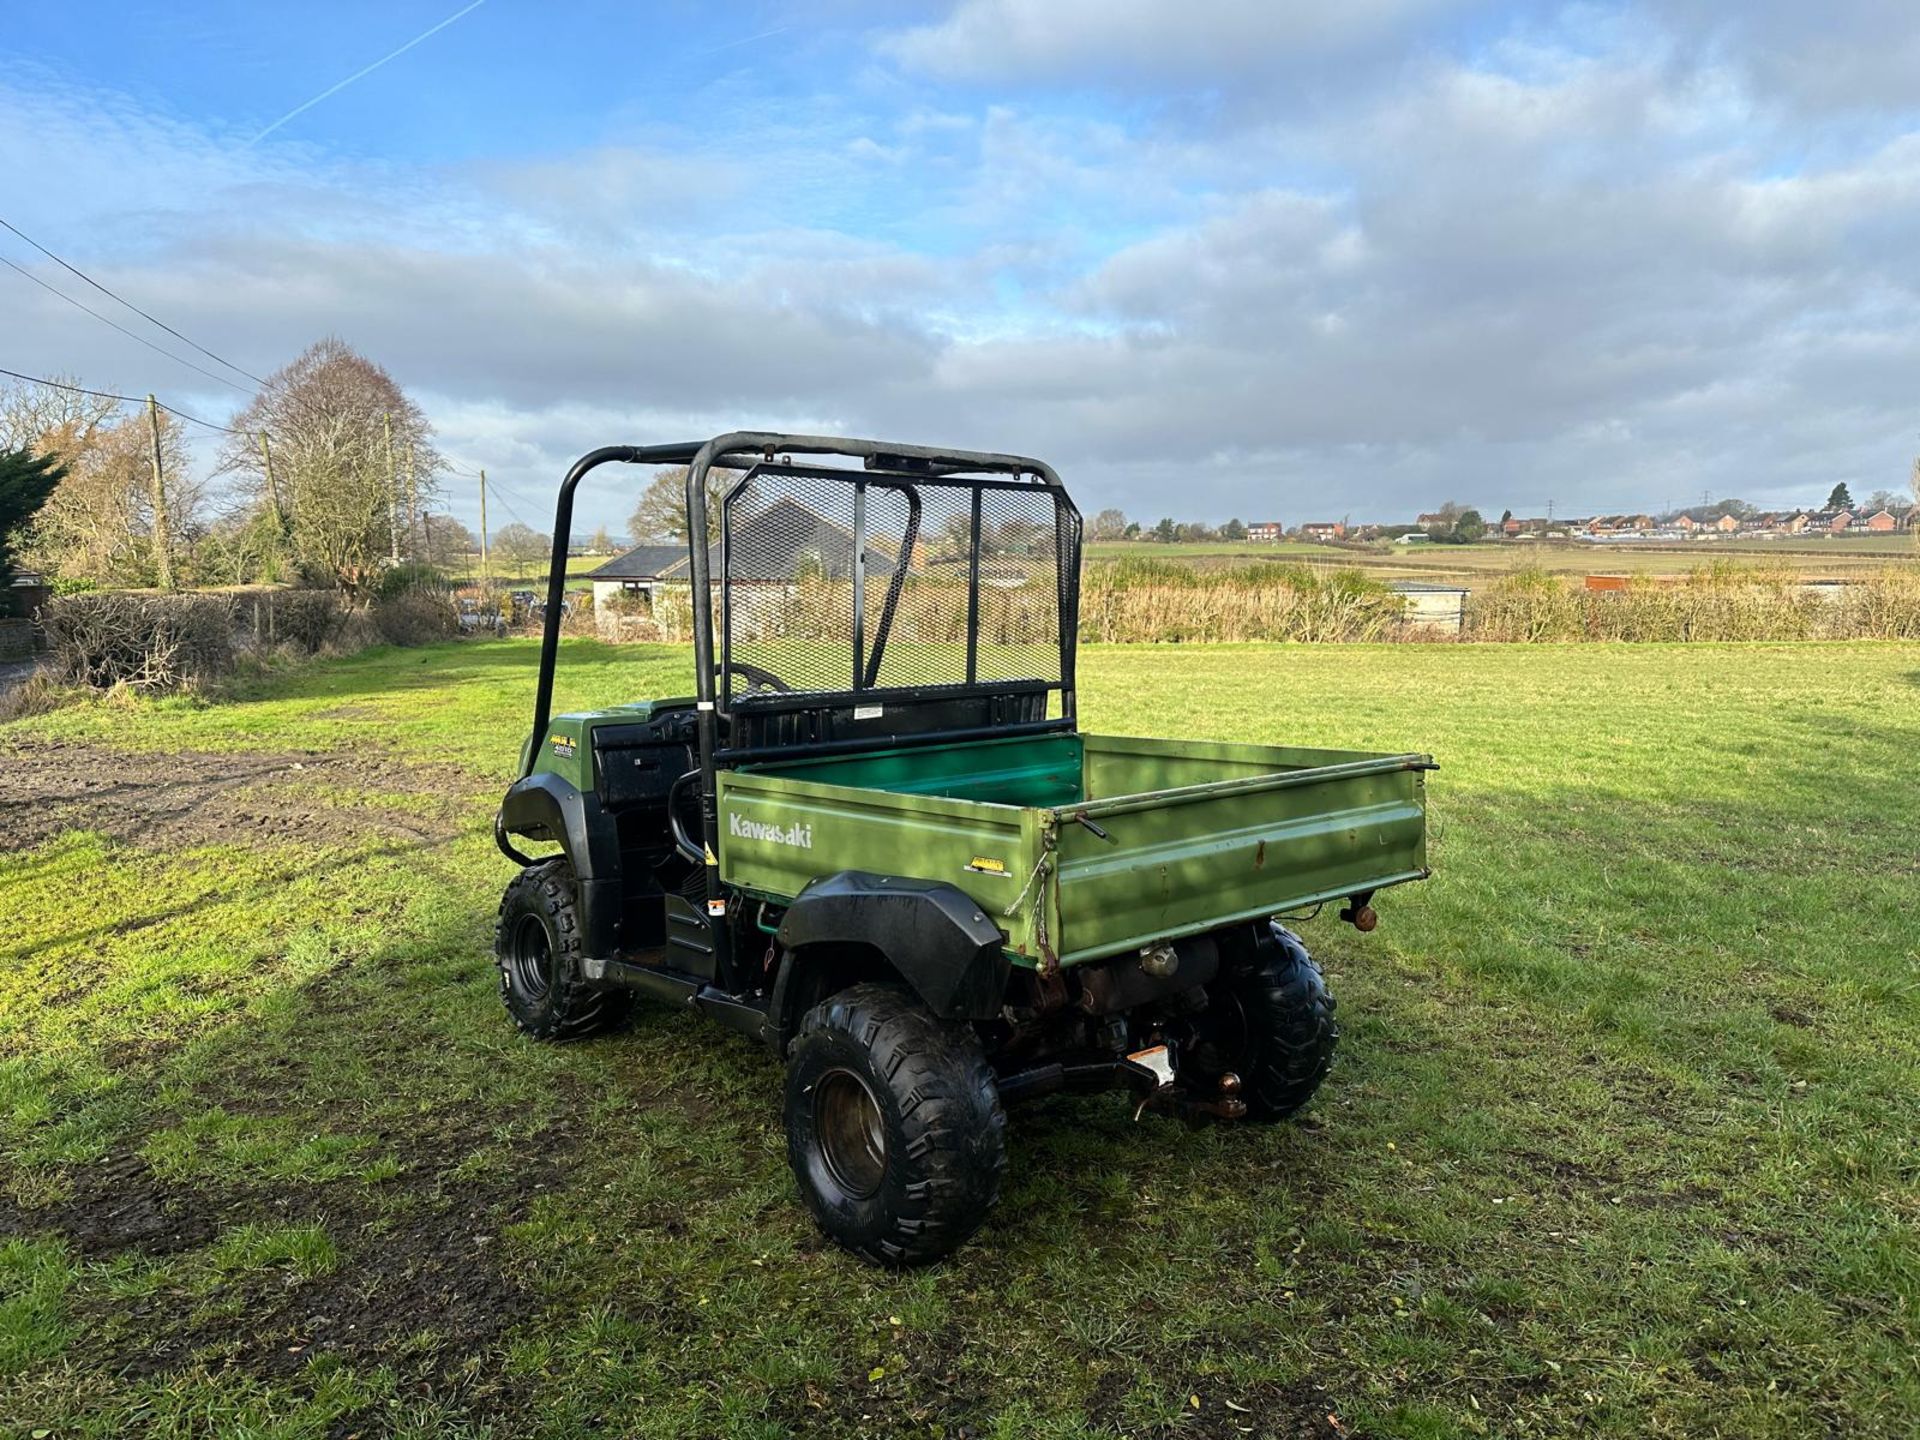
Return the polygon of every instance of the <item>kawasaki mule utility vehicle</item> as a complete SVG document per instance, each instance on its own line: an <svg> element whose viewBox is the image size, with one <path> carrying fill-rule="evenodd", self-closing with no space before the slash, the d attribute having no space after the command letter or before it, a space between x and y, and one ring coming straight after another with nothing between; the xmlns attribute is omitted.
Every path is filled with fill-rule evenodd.
<svg viewBox="0 0 1920 1440"><path fill-rule="evenodd" d="M633 994L679 1002L762 1041L785 1063L789 1158L809 1206L834 1239L874 1262L917 1263L950 1252L977 1228L997 1194L1005 1161L1004 1104L1057 1090L1126 1086L1145 1107L1197 1118L1277 1120L1305 1105L1327 1073L1338 1032L1321 972L1276 914L1333 901L1364 931L1378 889L1425 876L1424 756L1089 735L1076 727L1075 662L1081 520L1051 468L1024 457L798 435L733 433L699 444L603 448L579 460L562 484L531 738L495 823L500 848L523 868L501 901L496 946L503 999L519 1027L539 1039L572 1039L614 1023ZM587 473L606 463L687 466L687 552L654 560L654 619L692 635L695 695L551 715L572 495ZM548 859L522 854L513 837L559 845Z"/></svg>

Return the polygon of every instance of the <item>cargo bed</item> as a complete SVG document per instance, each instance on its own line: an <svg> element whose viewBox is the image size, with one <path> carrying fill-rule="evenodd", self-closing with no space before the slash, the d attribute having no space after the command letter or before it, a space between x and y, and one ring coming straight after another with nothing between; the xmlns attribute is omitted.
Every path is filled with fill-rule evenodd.
<svg viewBox="0 0 1920 1440"><path fill-rule="evenodd" d="M722 770L717 777L722 879L761 899L789 902L817 875L846 869L953 883L972 897L1007 933L1007 949L1018 961L1043 967L1094 960L1143 945L1426 877L1424 772L1435 767L1429 757L1196 741L1056 734L912 747Z"/></svg>

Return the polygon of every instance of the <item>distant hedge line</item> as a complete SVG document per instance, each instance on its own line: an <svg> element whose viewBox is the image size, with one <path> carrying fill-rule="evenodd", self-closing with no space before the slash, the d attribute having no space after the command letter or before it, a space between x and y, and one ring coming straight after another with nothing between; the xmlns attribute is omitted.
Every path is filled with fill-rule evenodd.
<svg viewBox="0 0 1920 1440"><path fill-rule="evenodd" d="M1823 639L1920 639L1920 567L1881 571L1828 592L1811 589L1796 577L1742 569L1706 569L1677 582L1638 577L1616 590L1588 590L1582 580L1535 570L1501 576L1476 587L1469 597L1462 638L1474 640L1520 642L1629 641L1781 641Z"/></svg>
<svg viewBox="0 0 1920 1440"><path fill-rule="evenodd" d="M1086 642L1198 643L1252 641L1464 640L1535 643L1594 641L1777 641L1866 638L1920 640L1920 566L1882 571L1826 594L1792 577L1734 568L1705 569L1677 582L1637 578L1614 590L1590 590L1578 579L1533 569L1487 579L1472 589L1458 634L1406 623L1403 598L1360 571L1265 565L1209 572L1149 559L1089 567L1082 588L1080 636ZM56 597L40 611L57 679L103 689L119 686L158 693L221 676L245 653L351 651L376 642L417 646L460 634L454 601L443 585L408 583L386 587L365 607L353 607L339 592L291 590L238 595L95 592Z"/></svg>

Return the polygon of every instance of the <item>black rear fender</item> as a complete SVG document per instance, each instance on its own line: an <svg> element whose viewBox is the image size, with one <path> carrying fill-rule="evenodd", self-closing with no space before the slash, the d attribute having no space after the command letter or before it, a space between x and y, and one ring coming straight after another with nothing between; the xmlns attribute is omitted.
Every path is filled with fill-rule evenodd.
<svg viewBox="0 0 1920 1440"><path fill-rule="evenodd" d="M581 792L564 778L547 771L520 778L509 788L499 811L497 831L558 844L574 872L585 955L603 959L617 953L616 927L621 914L623 893L618 833L613 816L605 811L596 795Z"/></svg>
<svg viewBox="0 0 1920 1440"><path fill-rule="evenodd" d="M1000 1013L1010 971L1003 932L975 901L951 884L845 870L815 880L791 903L775 936L785 956L771 999L779 1043L783 1048L806 1009L837 988L871 979L903 982L934 1015L944 1019L986 1020Z"/></svg>

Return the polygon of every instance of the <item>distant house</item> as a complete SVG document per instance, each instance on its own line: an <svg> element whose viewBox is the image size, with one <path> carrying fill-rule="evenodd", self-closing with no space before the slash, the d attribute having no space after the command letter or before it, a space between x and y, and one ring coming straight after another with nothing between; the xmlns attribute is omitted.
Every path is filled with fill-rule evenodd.
<svg viewBox="0 0 1920 1440"><path fill-rule="evenodd" d="M1322 542L1343 539L1346 534L1346 525L1342 522L1311 522L1301 525L1299 532L1303 538Z"/></svg>
<svg viewBox="0 0 1920 1440"><path fill-rule="evenodd" d="M1452 521L1445 515L1438 513L1420 514L1416 517L1416 524L1422 528L1451 525Z"/></svg>
<svg viewBox="0 0 1920 1440"><path fill-rule="evenodd" d="M1509 515L1500 525L1501 532L1504 536L1511 538L1520 534L1523 527L1521 520Z"/></svg>
<svg viewBox="0 0 1920 1440"><path fill-rule="evenodd" d="M1742 522L1733 515L1710 511L1697 513L1682 511L1671 523L1673 528L1689 534L1735 534L1742 528Z"/></svg>
<svg viewBox="0 0 1920 1440"><path fill-rule="evenodd" d="M1641 534L1654 529L1656 523L1651 516L1643 514L1629 514L1621 513L1594 517L1583 525L1586 533L1596 536L1609 536Z"/></svg>
<svg viewBox="0 0 1920 1440"><path fill-rule="evenodd" d="M1900 521L1890 511L1883 509L1858 522L1859 528L1878 533L1888 533L1898 530Z"/></svg>
<svg viewBox="0 0 1920 1440"><path fill-rule="evenodd" d="M1257 543L1273 543L1282 540L1284 536L1284 525L1277 521L1249 523L1247 527L1246 541Z"/></svg>
<svg viewBox="0 0 1920 1440"><path fill-rule="evenodd" d="M690 550L686 544L648 544L636 546L616 556L590 572L596 615L604 618L613 615L619 601L638 602L643 608L650 609L656 588L663 582L686 584Z"/></svg>
<svg viewBox="0 0 1920 1440"><path fill-rule="evenodd" d="M733 527L731 577L736 584L766 586L780 594L806 575L843 580L853 575L853 540L851 532L790 499L782 499L765 510L737 522ZM617 637L622 615L654 616L662 600L672 598L683 608L691 583L691 556L687 543L639 544L588 573L593 589L597 629L610 638ZM864 555L869 572L885 575L892 571L896 558L868 546ZM722 562L718 542L709 547L709 569L717 580Z"/></svg>
<svg viewBox="0 0 1920 1440"><path fill-rule="evenodd" d="M1778 528L1786 534L1800 534L1808 529L1811 519L1810 515L1803 511L1782 517L1779 521Z"/></svg>
<svg viewBox="0 0 1920 1440"><path fill-rule="evenodd" d="M1851 511L1843 509L1836 512L1826 513L1816 517L1816 522L1824 522L1824 527L1834 534L1842 534L1852 528L1854 519Z"/></svg>

